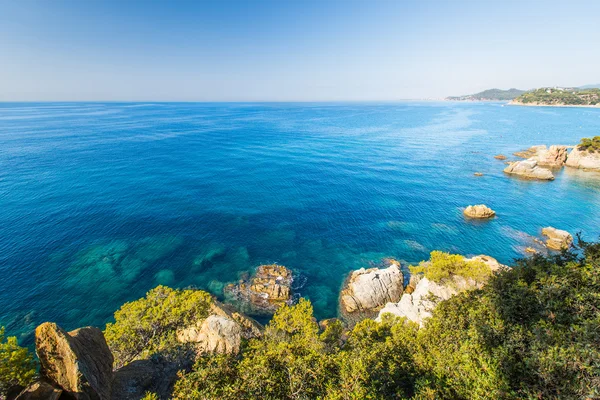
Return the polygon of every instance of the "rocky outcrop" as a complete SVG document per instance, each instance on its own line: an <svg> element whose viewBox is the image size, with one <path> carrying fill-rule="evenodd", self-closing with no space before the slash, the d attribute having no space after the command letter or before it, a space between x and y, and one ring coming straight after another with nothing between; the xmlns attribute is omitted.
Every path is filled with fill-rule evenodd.
<svg viewBox="0 0 600 400"><path fill-rule="evenodd" d="M407 289L401 298L399 302L389 302L380 310L376 320L381 321L382 316L386 313L390 313L397 316L404 317L411 321L423 326L425 320L430 317L433 310L440 301L444 301L457 294L463 291L481 288L485 282L479 282L459 276L454 276L452 280L448 282L437 283L419 275L412 275ZM507 268L492 257L484 255L480 255L464 261L480 261L488 265L493 272L503 268Z"/></svg>
<svg viewBox="0 0 600 400"><path fill-rule="evenodd" d="M192 365L182 365L177 363L169 362L159 357L153 357L152 359L146 360L137 360L130 363L116 371L112 382L112 400L141 400L147 392L155 393L162 399L172 398L170 396L173 385L177 378L177 372L188 368Z"/></svg>
<svg viewBox="0 0 600 400"><path fill-rule="evenodd" d="M273 264L259 266L255 274L248 282L242 281L235 285L231 284L225 288L226 294L233 297L238 300L247 305L250 313L272 313L284 304L291 304L292 300L292 296L291 285L293 281L293 276L291 271L285 267L280 265Z"/></svg>
<svg viewBox="0 0 600 400"><path fill-rule="evenodd" d="M493 157L496 159L501 160L506 160L507 157L505 155L499 154Z"/></svg>
<svg viewBox="0 0 600 400"><path fill-rule="evenodd" d="M565 249L569 248L573 241L573 237L569 232L551 227L547 227L542 229L542 234L548 238L546 242L546 246L550 249L559 251Z"/></svg>
<svg viewBox="0 0 600 400"><path fill-rule="evenodd" d="M567 159L568 147L566 146L553 145L548 148L545 145L531 146L528 150L516 153L513 155L528 159L534 158L540 166L547 166L553 168L561 168L565 163Z"/></svg>
<svg viewBox="0 0 600 400"><path fill-rule="evenodd" d="M510 174L517 175L521 177L529 179L546 180L553 180L554 176L549 169L538 166L538 161L534 158L528 158L530 159L510 163L504 170L505 173Z"/></svg>
<svg viewBox="0 0 600 400"><path fill-rule="evenodd" d="M485 219L494 217L497 214L493 210L485 205L481 204L482 205L474 205L476 206L469 205L463 212L464 215L469 218L480 219Z"/></svg>
<svg viewBox="0 0 600 400"><path fill-rule="evenodd" d="M62 396L63 390L47 382L43 381L38 381L31 384L26 388L20 392L17 396L12 399L16 400L57 400ZM11 397L9 395L9 400Z"/></svg>
<svg viewBox="0 0 600 400"><path fill-rule="evenodd" d="M210 308L210 314L223 317L228 318L238 323L241 329L241 334L243 338L248 339L259 337L262 335L263 326L255 320L240 313L231 306L213 299Z"/></svg>
<svg viewBox="0 0 600 400"><path fill-rule="evenodd" d="M186 343L195 343L199 352L217 353L226 354L237 354L240 350L242 335L242 329L238 323L226 317L221 316L211 315L203 321L195 326L177 331L177 338L179 342Z"/></svg>
<svg viewBox="0 0 600 400"><path fill-rule="evenodd" d="M36 350L40 363L40 375L62 389L66 393L77 400L110 400L113 361L113 357L110 351L102 333L98 328L90 327L81 328L68 333L53 323L44 323L37 327L35 332Z"/></svg>
<svg viewBox="0 0 600 400"><path fill-rule="evenodd" d="M600 171L600 153L596 152L592 152L585 150L581 150L576 146L569 154L566 161L565 165L569 167L582 169L596 171Z"/></svg>
<svg viewBox="0 0 600 400"><path fill-rule="evenodd" d="M403 292L403 277L400 267L400 263L394 260L386 260L388 268L374 268L366 269L362 268L351 273L341 293L340 299L342 310L348 313L376 311L388 302L394 302L399 300Z"/></svg>

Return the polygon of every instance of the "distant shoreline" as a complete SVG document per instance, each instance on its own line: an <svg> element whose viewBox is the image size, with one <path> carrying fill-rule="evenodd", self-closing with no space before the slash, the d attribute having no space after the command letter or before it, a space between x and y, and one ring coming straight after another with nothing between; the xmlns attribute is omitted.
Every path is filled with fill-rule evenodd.
<svg viewBox="0 0 600 400"><path fill-rule="evenodd" d="M578 105L556 104L552 104L530 103L524 103L511 101L506 104L512 106L540 107L550 107L573 108L600 108L600 105Z"/></svg>

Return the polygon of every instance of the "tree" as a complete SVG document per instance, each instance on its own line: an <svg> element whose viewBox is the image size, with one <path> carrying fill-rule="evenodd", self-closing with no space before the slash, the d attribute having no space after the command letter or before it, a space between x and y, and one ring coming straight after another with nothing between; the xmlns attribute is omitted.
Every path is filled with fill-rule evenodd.
<svg viewBox="0 0 600 400"><path fill-rule="evenodd" d="M19 346L16 337L5 337L5 331L4 327L0 327L0 397L9 389L14 386L26 386L32 381L36 373L36 364L31 353L25 348Z"/></svg>
<svg viewBox="0 0 600 400"><path fill-rule="evenodd" d="M156 353L161 353L165 355L176 354L179 347L176 338L177 329L187 327L197 321L207 317L212 299L208 293L198 290L177 290L162 286L158 286L147 293L146 297L124 304L115 314L115 322L107 324L104 334L108 344L115 358L115 367L118 368L136 359L147 358Z"/></svg>

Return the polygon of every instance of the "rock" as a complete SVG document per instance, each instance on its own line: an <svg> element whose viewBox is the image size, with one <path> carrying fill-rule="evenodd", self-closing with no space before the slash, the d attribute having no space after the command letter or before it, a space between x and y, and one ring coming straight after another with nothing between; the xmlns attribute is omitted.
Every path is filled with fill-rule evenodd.
<svg viewBox="0 0 600 400"><path fill-rule="evenodd" d="M527 160L514 162L509 164L509 166L504 169L504 173L517 175L521 177L530 179L547 180L554 180L554 176L549 169L538 166L538 162L533 157Z"/></svg>
<svg viewBox="0 0 600 400"><path fill-rule="evenodd" d="M526 253L535 254L537 253L537 250L531 247L526 247L525 250Z"/></svg>
<svg viewBox="0 0 600 400"><path fill-rule="evenodd" d="M600 153L596 152L590 152L586 150L581 150L576 146L568 155L565 165L569 167L582 169L594 171L600 171Z"/></svg>
<svg viewBox="0 0 600 400"><path fill-rule="evenodd" d="M505 155L499 154L493 157L496 159L501 160L506 160L507 157Z"/></svg>
<svg viewBox="0 0 600 400"><path fill-rule="evenodd" d="M53 323L44 323L36 328L35 333L36 350L40 363L40 374L50 382L61 388L73 398L85 400L110 400L113 358L101 330L93 327L81 328L68 333Z"/></svg>
<svg viewBox="0 0 600 400"><path fill-rule="evenodd" d="M482 204L473 206L469 205L462 213L467 217L477 219L483 219L490 218L494 217L496 213L492 209Z"/></svg>
<svg viewBox="0 0 600 400"><path fill-rule="evenodd" d="M552 227L547 227L542 229L542 235L548 237L546 242L546 246L550 249L555 250L559 250L568 249L573 241L573 236L566 231L557 229Z"/></svg>
<svg viewBox="0 0 600 400"><path fill-rule="evenodd" d="M233 296L242 302L247 304L250 308L249 312L256 313L272 313L284 304L291 304L292 300L292 296L291 285L293 281L293 276L291 271L285 267L280 265L273 264L259 266L255 274L249 282L243 281L236 285L230 285L225 288L226 293Z"/></svg>
<svg viewBox="0 0 600 400"><path fill-rule="evenodd" d="M474 176L480 177L484 175L484 174L480 172L476 172L475 171Z"/></svg>
<svg viewBox="0 0 600 400"><path fill-rule="evenodd" d="M179 342L186 343L197 343L197 349L201 352L228 354L237 354L240 350L242 335L242 329L238 323L226 317L210 315L201 324L177 331L177 338Z"/></svg>
<svg viewBox="0 0 600 400"><path fill-rule="evenodd" d="M397 316L404 317L411 321L423 326L425 320L430 317L432 311L440 301L444 301L457 294L463 291L481 288L486 282L476 282L471 279L466 279L460 276L454 276L451 282L443 283L437 283L419 275L412 275L410 280L409 287L414 286L414 289L405 291L398 303L388 302L379 312L376 321L381 321L383 314L390 313ZM492 271L507 268L492 257L484 255L480 255L465 260L470 261L476 260L484 262Z"/></svg>
<svg viewBox="0 0 600 400"><path fill-rule="evenodd" d="M394 302L399 300L403 292L403 276L401 271L399 262L392 260L386 260L390 267L379 269L381 268L360 269L351 273L341 294L341 303L343 311L350 313L359 311L364 312L375 311L389 302Z"/></svg>
<svg viewBox="0 0 600 400"><path fill-rule="evenodd" d="M45 381L41 380L42 381L37 381L31 384L17 395L13 400L58 400L64 391Z"/></svg>
<svg viewBox="0 0 600 400"><path fill-rule="evenodd" d="M563 146L553 145L548 148L544 145L539 145L537 146L533 146L529 149L525 151L515 153L514 155L520 157L528 159L532 158L536 160L540 166L548 166L554 168L561 168L564 164L567 158L567 146Z"/></svg>
<svg viewBox="0 0 600 400"><path fill-rule="evenodd" d="M145 360L137 360L130 363L116 371L112 383L112 400L140 400L148 392L155 393L162 399L171 398L171 391L174 383L177 379L177 372L191 367L191 365L183 365L166 361L158 356L151 359Z"/></svg>
<svg viewBox="0 0 600 400"><path fill-rule="evenodd" d="M232 307L213 299L210 308L210 314L228 318L236 322L240 325L242 337L246 339L256 338L262 336L263 326L255 320L240 313Z"/></svg>

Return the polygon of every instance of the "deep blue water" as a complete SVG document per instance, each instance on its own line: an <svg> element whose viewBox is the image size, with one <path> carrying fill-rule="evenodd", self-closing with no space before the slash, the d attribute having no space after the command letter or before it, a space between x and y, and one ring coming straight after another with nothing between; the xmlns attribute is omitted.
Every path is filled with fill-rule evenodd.
<svg viewBox="0 0 600 400"><path fill-rule="evenodd" d="M426 258L434 248L464 254L487 254L507 263L519 255L543 226L551 225L594 240L600 233L600 175L569 170L558 173L554 182L532 182L507 177L501 172L505 165L492 157L499 153L509 154L535 144L572 144L600 133L600 109L505 107L498 103L422 103L382 104L122 104L116 103L0 104L0 324L27 341L36 325L50 319L69 329L89 324L103 326L123 302L138 298L159 283L177 287L198 286L219 295L225 283L237 280L262 263L279 262L302 274L300 294L312 299L318 318L335 316L339 288L346 273L389 256L412 263ZM498 219L482 223L466 222L460 213L465 205L485 203L497 211ZM484 177L473 177L475 171L484 172Z"/></svg>

